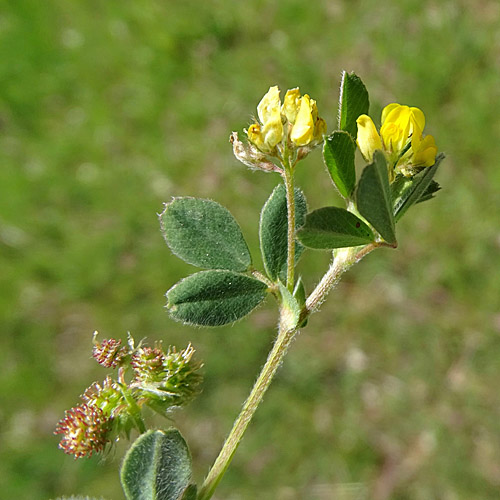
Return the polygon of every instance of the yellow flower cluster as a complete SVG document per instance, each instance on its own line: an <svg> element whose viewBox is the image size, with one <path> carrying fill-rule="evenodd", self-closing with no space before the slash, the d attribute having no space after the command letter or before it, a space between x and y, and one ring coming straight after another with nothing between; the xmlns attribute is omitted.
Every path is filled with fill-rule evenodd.
<svg viewBox="0 0 500 500"><path fill-rule="evenodd" d="M358 129L357 142L362 154L367 161L372 161L374 150L382 150L386 155L390 168L394 167L396 172L400 172L409 177L415 173L414 167L428 167L434 165L437 149L432 135L423 136L423 130L425 126L425 116L420 109L393 103L386 106L382 111L380 135L377 131L372 119L366 115L359 116L357 120Z"/></svg>
<svg viewBox="0 0 500 500"><path fill-rule="evenodd" d="M251 143L264 153L273 153L278 145L285 139L293 147L313 146L321 142L326 131L326 124L324 120L318 117L317 103L306 94L301 96L298 88L288 90L282 105L280 99L280 89L276 86L272 86L260 102L257 108L259 123L254 123L248 128L247 135Z"/></svg>

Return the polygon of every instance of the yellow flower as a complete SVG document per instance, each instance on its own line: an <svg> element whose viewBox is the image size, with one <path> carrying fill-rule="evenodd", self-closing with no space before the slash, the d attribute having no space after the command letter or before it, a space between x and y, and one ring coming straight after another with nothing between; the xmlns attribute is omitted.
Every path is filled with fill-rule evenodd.
<svg viewBox="0 0 500 500"><path fill-rule="evenodd" d="M374 151L380 149L385 153L390 168L394 167L398 171L409 177L414 174L414 167L426 167L434 165L437 150L433 136L423 136L423 130L425 126L425 117L422 111L415 107L404 106L393 102L383 109L381 119L382 124L379 135L371 118L366 115L359 116L357 120L358 127L357 142L361 152L367 161L372 161Z"/></svg>
<svg viewBox="0 0 500 500"><path fill-rule="evenodd" d="M277 86L272 86L264 96L257 107L258 122L251 125L247 131L248 140L263 153L274 154L281 143L297 148L305 146L314 146L322 141L326 130L326 124L323 119L319 118L316 103L306 94L301 97L299 88L287 90L282 106L279 97L280 91ZM307 150L302 152L307 155Z"/></svg>
<svg viewBox="0 0 500 500"><path fill-rule="evenodd" d="M277 144L281 142L284 133L281 115L281 105L279 96L280 92L278 87L274 86L269 89L260 102L257 108L258 116L262 126L258 124L254 124L250 126L247 133L249 140L255 144L257 148L264 152L272 152Z"/></svg>

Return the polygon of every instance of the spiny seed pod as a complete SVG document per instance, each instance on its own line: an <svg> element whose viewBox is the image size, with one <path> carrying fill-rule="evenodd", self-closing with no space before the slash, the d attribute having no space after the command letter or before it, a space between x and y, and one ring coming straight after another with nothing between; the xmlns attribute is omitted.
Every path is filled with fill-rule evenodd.
<svg viewBox="0 0 500 500"><path fill-rule="evenodd" d="M159 382L165 377L164 370L165 355L160 346L156 346L155 348L145 347L139 347L132 356L131 365L137 381L152 382Z"/></svg>
<svg viewBox="0 0 500 500"><path fill-rule="evenodd" d="M184 350L177 352L174 346L169 348L164 365L166 369L166 374L163 385L164 389L177 395L176 404L181 405L191 400L194 396L198 394L202 377L198 372L203 365L193 359L195 350L190 343Z"/></svg>
<svg viewBox="0 0 500 500"><path fill-rule="evenodd" d="M128 354L128 349L125 347L121 347L121 340L109 339L105 339L101 342L96 341L98 332L94 332L93 343L93 356L99 364L107 368L114 368L122 364L123 360Z"/></svg>
<svg viewBox="0 0 500 500"><path fill-rule="evenodd" d="M89 457L95 452L101 452L109 441L109 434L111 426L110 420L106 417L104 413L100 408L87 404L82 404L65 412L65 418L60 421L54 433L63 435L59 446L65 453L73 455L76 458Z"/></svg>
<svg viewBox="0 0 500 500"><path fill-rule="evenodd" d="M194 348L189 344L187 348L179 352L171 346L166 354L158 347L154 349L142 348L134 354L132 363L137 377L130 387L138 390L140 405L145 404L163 414L171 407L184 405L199 393L199 388L202 378L198 372L202 364L193 360ZM154 364L154 371L150 368ZM160 367L159 360L163 361Z"/></svg>

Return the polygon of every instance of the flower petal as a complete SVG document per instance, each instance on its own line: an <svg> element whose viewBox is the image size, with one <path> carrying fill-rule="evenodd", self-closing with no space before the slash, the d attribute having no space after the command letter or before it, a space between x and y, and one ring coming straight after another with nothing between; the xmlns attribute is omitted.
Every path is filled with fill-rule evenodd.
<svg viewBox="0 0 500 500"><path fill-rule="evenodd" d="M397 103L392 103L388 105L383 108L381 118L381 122L383 125L385 121L388 114L395 109L399 107L401 107L401 105Z"/></svg>
<svg viewBox="0 0 500 500"><path fill-rule="evenodd" d="M374 150L382 150L382 141L371 118L367 115L360 115L357 119L358 130L357 135L357 144L364 158L368 161L372 162Z"/></svg>
<svg viewBox="0 0 500 500"><path fill-rule="evenodd" d="M300 92L299 88L295 88L287 91L285 95L283 104L282 111L285 115L288 121L293 124L295 122L300 105Z"/></svg>
<svg viewBox="0 0 500 500"><path fill-rule="evenodd" d="M280 112L280 99L279 97L280 91L277 85L269 88L269 90L264 96L257 107L258 116L261 123L265 125L268 120L273 116Z"/></svg>
<svg viewBox="0 0 500 500"><path fill-rule="evenodd" d="M298 113L289 138L298 146L304 146L311 142L314 132L314 124L313 120L310 99L306 93L301 99L300 108Z"/></svg>

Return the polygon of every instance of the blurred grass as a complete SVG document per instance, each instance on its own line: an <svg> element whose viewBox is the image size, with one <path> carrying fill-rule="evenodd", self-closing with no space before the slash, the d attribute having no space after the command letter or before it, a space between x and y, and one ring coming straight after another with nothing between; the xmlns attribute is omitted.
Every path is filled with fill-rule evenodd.
<svg viewBox="0 0 500 500"><path fill-rule="evenodd" d="M210 197L229 207L242 225L258 263L257 214L278 178L248 171L232 157L227 135L248 125L259 100L271 84L284 89L297 86L314 97L331 130L335 125L340 70L357 71L371 92L371 116L378 117L383 105L395 101L418 106L427 114L427 129L448 156L437 178L444 188L436 200L414 208L399 226L400 249L375 253L350 272L297 340L217 492L218 499L461 500L497 499L500 491L500 398L498 391L500 348L500 194L500 119L500 6L496 0L378 2L374 0L305 2L155 1L120 2L11 0L0 4L0 313L1 320L0 489L3 498L44 499L73 493L122 498L116 470L126 444L120 443L110 458L73 461L57 449L58 439L51 434L57 421L91 382L106 376L89 357L92 330L106 336L160 339L181 347L192 340L205 364L206 380L202 397L172 418L192 446L198 482L210 466L262 363L273 336L275 309L271 301L249 318L231 327L211 330L191 329L171 322L163 310L165 290L193 269L174 258L163 243L155 215L174 194ZM298 176L312 209L335 201L317 152L302 163ZM329 260L326 253L307 253L300 266L311 288Z"/></svg>

